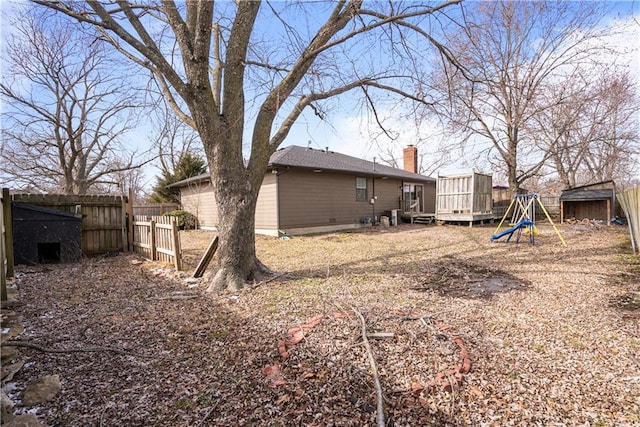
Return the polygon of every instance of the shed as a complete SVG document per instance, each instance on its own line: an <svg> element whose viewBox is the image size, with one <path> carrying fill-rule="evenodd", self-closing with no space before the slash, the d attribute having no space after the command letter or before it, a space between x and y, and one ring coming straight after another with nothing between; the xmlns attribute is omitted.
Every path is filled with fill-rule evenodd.
<svg viewBox="0 0 640 427"><path fill-rule="evenodd" d="M561 222L573 218L578 220L586 218L600 220L607 222L615 215L615 183L611 180L600 182L563 190L560 196L560 208Z"/></svg>
<svg viewBox="0 0 640 427"><path fill-rule="evenodd" d="M12 206L12 220L15 264L53 263L58 262L76 262L82 259L82 219L81 215L24 203L14 202Z"/></svg>
<svg viewBox="0 0 640 427"><path fill-rule="evenodd" d="M436 204L436 219L440 221L467 221L471 224L475 221L492 220L494 216L492 210L492 175L474 172L454 175L439 175L437 181Z"/></svg>

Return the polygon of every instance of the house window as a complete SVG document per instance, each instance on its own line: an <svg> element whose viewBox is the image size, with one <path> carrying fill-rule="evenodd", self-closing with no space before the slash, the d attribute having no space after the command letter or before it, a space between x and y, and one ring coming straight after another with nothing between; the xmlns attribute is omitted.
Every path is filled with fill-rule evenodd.
<svg viewBox="0 0 640 427"><path fill-rule="evenodd" d="M356 201L367 201L367 182L366 178L356 177Z"/></svg>

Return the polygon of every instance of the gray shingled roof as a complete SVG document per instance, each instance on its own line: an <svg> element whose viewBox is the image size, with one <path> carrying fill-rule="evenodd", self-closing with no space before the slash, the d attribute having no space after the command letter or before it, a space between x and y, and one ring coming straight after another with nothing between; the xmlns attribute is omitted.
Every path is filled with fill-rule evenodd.
<svg viewBox="0 0 640 427"><path fill-rule="evenodd" d="M341 172L373 176L399 178L406 180L436 182L435 178L429 177L384 165L361 159L331 151L320 150L295 146L289 146L276 151L270 158L269 167L277 169L283 167L295 167L308 169ZM169 187L179 187L184 185L209 179L209 174L204 174L174 183Z"/></svg>
<svg viewBox="0 0 640 427"><path fill-rule="evenodd" d="M577 201L600 200L612 199L614 195L615 182L612 180L598 182L562 190L560 200L565 201ZM604 187L609 183L609 188Z"/></svg>
<svg viewBox="0 0 640 427"><path fill-rule="evenodd" d="M578 201L601 200L612 199L614 194L613 189L602 189L594 190L579 189L575 190L564 190L560 196L560 200L565 201Z"/></svg>
<svg viewBox="0 0 640 427"><path fill-rule="evenodd" d="M345 172L377 176L383 176L424 181L435 181L435 178L429 177L384 165L342 154L331 151L319 150L297 146L289 146L276 151L270 158L269 166L276 168L282 166Z"/></svg>

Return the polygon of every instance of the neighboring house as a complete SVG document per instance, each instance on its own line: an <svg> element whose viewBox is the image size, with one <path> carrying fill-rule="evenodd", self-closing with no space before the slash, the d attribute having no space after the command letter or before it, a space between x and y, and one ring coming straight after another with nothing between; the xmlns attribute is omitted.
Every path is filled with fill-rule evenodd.
<svg viewBox="0 0 640 427"><path fill-rule="evenodd" d="M272 155L259 193L256 210L255 225L256 233L272 235L286 234L293 235L356 228L366 224L392 210L399 209L401 215L409 212L409 207L413 205L415 213L435 213L435 194L436 180L416 173L418 156L416 147L410 146L404 149L405 170L394 168L334 152L296 146L289 146L279 150ZM215 228L218 223L217 211L214 194L209 175L205 174L178 182L171 185L180 189L182 208L195 215L201 228Z"/></svg>
<svg viewBox="0 0 640 427"><path fill-rule="evenodd" d="M616 193L614 181L609 180L601 182L563 190L560 196L560 206L561 222L573 218L579 220L586 218L592 219L603 220L608 224L612 217L616 215L616 201L615 197Z"/></svg>

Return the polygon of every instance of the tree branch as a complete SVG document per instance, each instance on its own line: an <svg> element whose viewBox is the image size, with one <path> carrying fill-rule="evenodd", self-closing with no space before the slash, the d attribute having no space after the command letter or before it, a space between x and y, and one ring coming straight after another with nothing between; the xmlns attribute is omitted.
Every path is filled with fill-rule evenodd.
<svg viewBox="0 0 640 427"><path fill-rule="evenodd" d="M382 388L380 382L377 367L367 336L366 323L363 315L353 307L351 307L352 311L357 315L361 323L361 333L363 344L366 350L373 377L376 394L377 412L377 423L378 427L385 427L386 425L384 412Z"/></svg>

